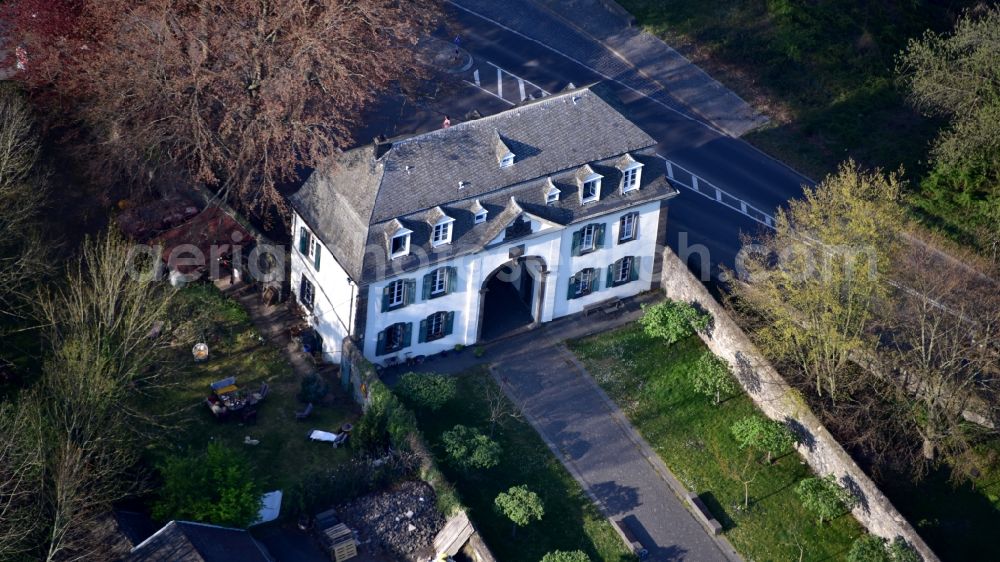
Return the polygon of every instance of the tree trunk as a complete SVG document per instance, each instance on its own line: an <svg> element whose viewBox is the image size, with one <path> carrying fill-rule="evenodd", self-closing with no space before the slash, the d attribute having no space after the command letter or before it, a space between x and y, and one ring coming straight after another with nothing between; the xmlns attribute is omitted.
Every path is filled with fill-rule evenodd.
<svg viewBox="0 0 1000 562"><path fill-rule="evenodd" d="M931 439L925 437L923 440L922 449L922 454L925 459L930 460L934 460L936 456L936 447L935 442Z"/></svg>

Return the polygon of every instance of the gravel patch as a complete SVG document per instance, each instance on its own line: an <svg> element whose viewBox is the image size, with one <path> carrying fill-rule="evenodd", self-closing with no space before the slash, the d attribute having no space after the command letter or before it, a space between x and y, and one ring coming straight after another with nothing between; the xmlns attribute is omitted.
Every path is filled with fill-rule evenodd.
<svg viewBox="0 0 1000 562"><path fill-rule="evenodd" d="M358 532L360 542L376 552L382 552L396 559L415 560L431 555L433 539L444 526L445 520L435 507L435 494L430 485L420 480L401 483L386 491L368 495L336 507L338 515L346 525Z"/></svg>

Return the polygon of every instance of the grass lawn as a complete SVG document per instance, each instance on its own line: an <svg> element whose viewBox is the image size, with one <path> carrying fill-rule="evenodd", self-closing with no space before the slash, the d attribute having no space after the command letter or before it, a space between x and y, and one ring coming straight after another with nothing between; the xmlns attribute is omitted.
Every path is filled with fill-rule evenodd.
<svg viewBox="0 0 1000 562"><path fill-rule="evenodd" d="M850 155L861 163L895 169L902 163L908 172L920 174L928 143L935 135L940 124L922 117L908 107L895 83L894 58L910 38L920 36L925 29L945 30L951 27L950 15L975 2L963 0L941 3L918 0L914 2L869 2L782 0L720 0L714 3L695 0L621 0L621 4L637 17L639 24L679 49L743 97L773 117L772 125L744 138L818 180Z"/></svg>
<svg viewBox="0 0 1000 562"><path fill-rule="evenodd" d="M180 370L176 383L157 400L156 408L162 413L177 412L176 425L150 452L154 461L169 453L180 453L185 450L202 451L211 441L220 441L233 448L243 450L251 460L267 489L289 489L307 474L332 467L348 459L352 453L350 448L333 449L330 445L311 442L305 437L310 428L334 430L346 422L356 422L359 413L352 401L333 383L335 401L330 405L317 405L308 421L296 421L294 413L304 407L296 398L301 383L281 352L271 344L260 341L246 311L236 302L224 296L212 285L195 285L178 293L172 306L171 318L176 318L174 334ZM203 400L210 394L210 382L234 375L240 388L257 389L263 381L270 385L270 392L258 411L258 422L254 425L245 426L237 420L218 421L211 415ZM210 346L210 360L199 364L193 362L190 348L204 337ZM260 445L251 446L243 444L245 436L260 440Z"/></svg>
<svg viewBox="0 0 1000 562"><path fill-rule="evenodd" d="M849 513L821 526L814 516L803 508L793 489L798 481L811 475L811 471L794 452L780 456L771 467L754 459L749 462L747 452L740 450L729 429L734 421L759 412L743 392L724 400L719 406L713 406L710 399L694 392L688 379L697 359L708 350L696 336L670 346L645 335L637 323L622 329L570 343L570 347L583 361L597 381L619 405L683 484L700 495L724 527L725 535L747 560L798 560L802 547L804 560L841 560L863 529ZM749 480L750 507L744 510L744 479Z"/></svg>
<svg viewBox="0 0 1000 562"><path fill-rule="evenodd" d="M527 422L509 417L497 428L494 436L504 449L500 465L489 470L466 473L455 469L446 462L441 446L441 434L457 424L477 427L487 434L489 429L486 389L494 382L485 371L480 370L460 376L458 383L458 399L453 400L438 412L416 411L418 423L448 480L454 483L475 524L498 559L522 562L536 562L551 550L584 550L594 562L633 560L615 531ZM512 523L494 509L494 499L498 493L522 483L541 496L545 511L543 519L518 530L515 538L511 537ZM509 411L517 411L508 402Z"/></svg>

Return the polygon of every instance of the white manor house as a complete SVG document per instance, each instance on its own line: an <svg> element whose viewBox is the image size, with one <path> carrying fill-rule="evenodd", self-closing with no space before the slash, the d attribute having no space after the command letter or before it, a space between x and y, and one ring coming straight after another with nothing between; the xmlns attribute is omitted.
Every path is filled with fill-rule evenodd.
<svg viewBox="0 0 1000 562"><path fill-rule="evenodd" d="M667 201L678 194L665 177L665 164L655 153L655 141L615 109L612 97L596 87L572 90L521 105L504 112L407 138L375 143L343 152L329 169L316 171L289 200L293 211L291 266L291 287L321 340L324 359L339 363L344 338L352 337L367 358L381 365L470 345L649 290L658 282L660 251L666 232Z"/></svg>

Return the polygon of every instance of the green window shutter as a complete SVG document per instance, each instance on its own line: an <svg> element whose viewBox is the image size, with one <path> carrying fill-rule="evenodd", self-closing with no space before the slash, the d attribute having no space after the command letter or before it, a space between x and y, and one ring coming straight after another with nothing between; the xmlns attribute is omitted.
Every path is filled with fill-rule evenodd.
<svg viewBox="0 0 1000 562"><path fill-rule="evenodd" d="M315 246L314 267L317 272L320 270L321 256L322 252L322 248L318 241L316 241Z"/></svg>
<svg viewBox="0 0 1000 562"><path fill-rule="evenodd" d="M449 311L445 313L444 330L444 335L447 336L453 333L455 311Z"/></svg>
<svg viewBox="0 0 1000 562"><path fill-rule="evenodd" d="M591 270L594 271L591 278L591 288L590 286L591 293L597 292L600 288L599 279L599 275L596 274L596 270Z"/></svg>
<svg viewBox="0 0 1000 562"><path fill-rule="evenodd" d="M384 330L378 333L376 349L376 355L383 355L385 352L385 343L386 335Z"/></svg>
<svg viewBox="0 0 1000 562"><path fill-rule="evenodd" d="M416 279L408 279L404 281L405 290L404 291L404 298L403 305L405 306L410 304L415 301L416 289Z"/></svg>
<svg viewBox="0 0 1000 562"><path fill-rule="evenodd" d="M309 236L308 232L305 227L300 227L299 246L299 250L302 255L307 255L308 251Z"/></svg>
<svg viewBox="0 0 1000 562"><path fill-rule="evenodd" d="M423 276L422 285L422 294L423 300L427 300L430 298L431 294L433 278L434 273L432 272Z"/></svg>
<svg viewBox="0 0 1000 562"><path fill-rule="evenodd" d="M606 279L606 287L612 287L614 283L614 273L617 268L617 261L608 266L607 270Z"/></svg>
<svg viewBox="0 0 1000 562"><path fill-rule="evenodd" d="M602 223L596 226L595 239L595 248L600 248L604 246L605 234L605 230L606 224Z"/></svg>
<svg viewBox="0 0 1000 562"><path fill-rule="evenodd" d="M631 271L629 279L630 281L634 281L639 279L639 271L640 257L636 256L632 258L632 264Z"/></svg>
<svg viewBox="0 0 1000 562"><path fill-rule="evenodd" d="M573 233L571 253L572 256L579 256L582 237L582 230L579 230Z"/></svg>
<svg viewBox="0 0 1000 562"><path fill-rule="evenodd" d="M391 284L384 286L382 292L382 304L381 311L386 313L389 309L389 304L390 290Z"/></svg>
<svg viewBox="0 0 1000 562"><path fill-rule="evenodd" d="M427 341L428 319L424 319L420 321L418 337L418 343L423 343Z"/></svg>
<svg viewBox="0 0 1000 562"><path fill-rule="evenodd" d="M452 266L447 268L447 293L452 293L456 291L457 285L457 267Z"/></svg>
<svg viewBox="0 0 1000 562"><path fill-rule="evenodd" d="M575 275L569 279L569 283L567 296L567 300L575 299L578 288L579 284L579 278Z"/></svg>
<svg viewBox="0 0 1000 562"><path fill-rule="evenodd" d="M409 322L404 325L403 338L403 348L410 346L412 341L412 329L413 323Z"/></svg>

